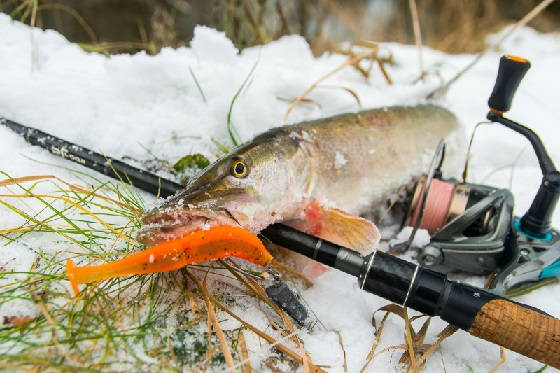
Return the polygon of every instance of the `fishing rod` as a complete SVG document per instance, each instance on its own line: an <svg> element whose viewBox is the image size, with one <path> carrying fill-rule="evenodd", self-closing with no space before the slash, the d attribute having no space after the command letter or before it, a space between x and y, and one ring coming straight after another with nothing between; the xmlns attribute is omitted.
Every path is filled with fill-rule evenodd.
<svg viewBox="0 0 560 373"><path fill-rule="evenodd" d="M0 117L0 125L4 125L19 135L32 145L35 145L47 150L52 154L56 155L74 162L105 175L123 181L129 181L136 187L152 194L167 197L174 194L177 190L183 187L179 184L158 176L144 170L134 167L116 159L107 156L54 136L34 128L20 124L14 121Z"/></svg>
<svg viewBox="0 0 560 373"><path fill-rule="evenodd" d="M443 274L377 250L366 258L349 249L307 234L281 224L273 224L260 233L272 242L356 277L362 289L394 302L433 316L439 316L444 320L474 335L560 369L560 321L538 309L512 301L499 295L469 285L451 281ZM45 133L0 117L0 122L22 136L30 143L44 148L53 153L114 178L129 181L138 188L153 194L167 197L182 189L181 185ZM503 227L503 216L511 215L513 201L510 193L497 193L491 187L473 186L476 197L470 207L457 215L450 223L469 221L477 227L485 226L484 221L480 222L478 214L484 212L488 204L502 212L489 221ZM548 229L552 207L547 207L547 201L557 201L557 192L549 187L550 181L544 178L532 211L523 226L531 233L524 232L527 240L531 234L542 234L545 239L552 236L549 241L558 242L558 234ZM409 219L417 230L422 224L426 210L429 206L430 182L439 180L438 167L431 167L429 174L422 187L417 188L416 201L409 205L414 219ZM523 75L518 68L501 69L492 98L510 105L513 94ZM289 300L287 311L298 320L296 313L306 312L297 303L297 296L290 292L288 287L276 292L276 302L282 304ZM497 118L489 113L490 119L517 128L502 116L503 111ZM547 153L535 134L531 141L540 151L537 155ZM541 165L541 169L554 173L553 164L545 160ZM434 240L430 244L445 243L444 239ZM516 241L509 239L506 246L515 245ZM438 151L431 166L437 164ZM510 220L505 219L508 228ZM485 242L479 241L479 248Z"/></svg>
<svg viewBox="0 0 560 373"><path fill-rule="evenodd" d="M261 232L266 238L279 245L326 265L340 270L357 278L361 289L384 298L395 303L411 308L431 316L438 316L445 321L466 331L472 335L494 343L554 367L560 368L560 321L536 308L515 302L484 290L469 285L448 280L445 275L385 253L378 250L365 257L352 250L301 232L281 224L274 224Z"/></svg>

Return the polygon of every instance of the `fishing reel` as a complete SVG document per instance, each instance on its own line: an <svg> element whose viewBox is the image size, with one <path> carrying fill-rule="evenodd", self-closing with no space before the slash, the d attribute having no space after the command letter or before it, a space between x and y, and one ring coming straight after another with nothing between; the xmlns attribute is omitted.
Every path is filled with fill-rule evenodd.
<svg viewBox="0 0 560 373"><path fill-rule="evenodd" d="M512 218L514 199L510 191L479 184L463 183L453 179L443 179L436 176L428 183L429 178L424 177L417 184L404 225L427 230L430 234L430 243L420 248L418 258L423 265L431 267L439 265L475 274L486 274L492 272L502 263Z"/></svg>
<svg viewBox="0 0 560 373"><path fill-rule="evenodd" d="M545 280L556 279L560 274L560 233L555 229L550 228L550 220L560 196L560 176L539 137L531 129L502 116L510 109L515 90L531 65L528 61L519 57L505 56L501 58L496 84L488 102L490 110L486 118L495 123L499 123L526 137L532 145L538 160L543 175L541 185L528 211L520 218L513 215L514 197L511 191L490 186L443 178L441 170L445 146L440 142L427 175L419 180L412 195L403 224L414 228L407 242L398 243L390 248L401 252L411 247L418 229L426 229L430 235L429 243L419 247L417 259L425 266L451 269L471 274L484 275L491 274L489 287L500 294L523 290Z"/></svg>

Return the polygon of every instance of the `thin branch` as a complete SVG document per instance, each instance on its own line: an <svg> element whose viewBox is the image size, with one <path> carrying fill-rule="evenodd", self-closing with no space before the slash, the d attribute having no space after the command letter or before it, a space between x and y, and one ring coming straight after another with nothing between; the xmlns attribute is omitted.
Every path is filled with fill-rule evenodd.
<svg viewBox="0 0 560 373"><path fill-rule="evenodd" d="M219 341L221 349L225 359L226 364L228 367L231 373L235 373L236 371L232 355L230 350L224 333L220 326L210 299L211 296L207 288L206 283L206 276L204 279L202 283L201 283L192 275L186 270L186 273L202 292L204 296L207 305L208 317L211 323Z"/></svg>
<svg viewBox="0 0 560 373"><path fill-rule="evenodd" d="M286 121L290 113L296 105L300 103L306 96L322 82L335 74L346 67L359 63L362 59L370 57L374 57L378 50L372 50L354 57L350 58L340 65L316 81L307 88L300 96L296 98L288 108L284 117L284 121Z"/></svg>
<svg viewBox="0 0 560 373"><path fill-rule="evenodd" d="M505 351L504 347L500 346L499 345L500 351L500 360L497 364L491 371L490 373L494 373L497 372L498 368L505 363L506 359Z"/></svg>

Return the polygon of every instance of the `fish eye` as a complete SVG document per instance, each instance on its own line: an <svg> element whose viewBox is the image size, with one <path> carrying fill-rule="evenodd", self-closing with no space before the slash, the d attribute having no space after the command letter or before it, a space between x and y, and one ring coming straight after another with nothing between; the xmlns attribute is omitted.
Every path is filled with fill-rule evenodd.
<svg viewBox="0 0 560 373"><path fill-rule="evenodd" d="M232 164L231 169L231 173L234 177L238 178L242 178L246 177L248 173L248 169L246 165L243 161L239 160L235 160Z"/></svg>

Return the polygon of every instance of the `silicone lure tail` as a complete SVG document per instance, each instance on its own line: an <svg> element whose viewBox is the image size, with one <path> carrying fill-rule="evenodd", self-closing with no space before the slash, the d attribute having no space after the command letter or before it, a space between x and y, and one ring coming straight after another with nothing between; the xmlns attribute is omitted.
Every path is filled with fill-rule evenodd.
<svg viewBox="0 0 560 373"><path fill-rule="evenodd" d="M199 230L182 237L164 242L114 262L100 265L77 267L72 260L67 260L66 266L67 276L76 295L79 293L78 284L104 280L116 277L159 272L165 272L175 270L187 265L230 256L241 258L263 266L269 264L272 258L259 239L251 233L239 227L225 226L218 226L207 230Z"/></svg>

